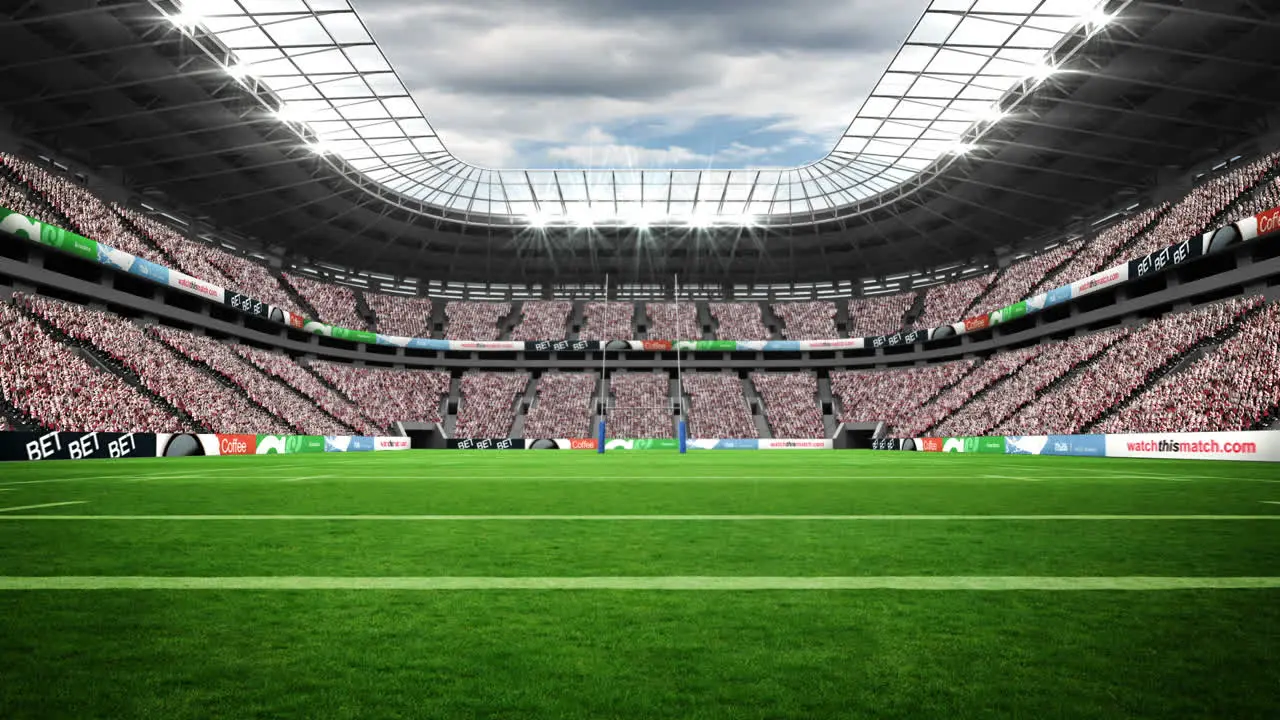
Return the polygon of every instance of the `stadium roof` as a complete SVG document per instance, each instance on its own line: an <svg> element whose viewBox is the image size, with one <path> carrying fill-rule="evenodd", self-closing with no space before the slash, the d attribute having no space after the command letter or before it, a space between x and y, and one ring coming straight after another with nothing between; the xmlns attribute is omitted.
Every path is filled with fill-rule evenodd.
<svg viewBox="0 0 1280 720"><path fill-rule="evenodd" d="M181 29L207 29L219 42L202 46L238 80L257 79L277 97L265 104L334 164L344 164L397 194L461 215L462 222L482 224L677 225L806 224L819 215L859 213L859 204L898 188L935 166L945 167L980 140L986 129L1017 109L1019 98L1049 77L1079 46L1060 48L1070 33L1083 27L1086 35L1105 27L1129 2L1107 4L1106 0L933 0L834 149L819 162L799 168L747 170L653 170L635 169L494 170L470 165L447 150L347 0L182 0L168 18Z"/></svg>
<svg viewBox="0 0 1280 720"><path fill-rule="evenodd" d="M1088 228L1087 222L1141 200L1151 189L1176 179L1190 166L1273 147L1280 93L1280 71L1273 51L1280 10L1248 0L1114 0L1104 9L1122 12L1105 27L1075 26L1053 50L1059 70L1045 79L1015 88L999 121L979 124L982 133L905 183L842 210L813 208L802 217L761 215L754 225L621 227L558 225L530 230L518 208L485 218L390 191L332 154L314 152L321 138L311 126L279 120L280 95L254 74L227 73L239 63L216 34L198 25L180 29L164 17L181 13L166 0L92 3L70 10L63 0L31 0L15 10L0 11L0 86L5 87L0 122L34 151L80 163L158 207L273 248L302 262L320 261L399 276L491 282L593 282L610 273L616 281L660 282L679 272L683 282L749 283L808 282L875 277L982 260L998 248L1024 248ZM994 8L983 1L965 10Z"/></svg>

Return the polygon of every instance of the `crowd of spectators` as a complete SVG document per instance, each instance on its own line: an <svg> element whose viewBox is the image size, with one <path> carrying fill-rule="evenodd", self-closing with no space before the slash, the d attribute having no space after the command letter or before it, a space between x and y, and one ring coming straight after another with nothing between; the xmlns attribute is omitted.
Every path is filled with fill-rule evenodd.
<svg viewBox="0 0 1280 720"><path fill-rule="evenodd" d="M685 302L646 303L646 313L649 319L648 338L659 340L698 340L702 338L700 323L696 303Z"/></svg>
<svg viewBox="0 0 1280 720"><path fill-rule="evenodd" d="M599 377L593 373L568 373L553 371L545 374L538 380L536 400L526 415L523 430L524 437L529 438L567 439L592 437L593 400Z"/></svg>
<svg viewBox="0 0 1280 720"><path fill-rule="evenodd" d="M764 405L766 417L774 438L791 439L812 439L825 437L825 429L817 398L817 379L813 373L767 373L757 372L751 374L751 380Z"/></svg>
<svg viewBox="0 0 1280 720"><path fill-rule="evenodd" d="M754 422L743 391L742 382L736 375L716 373L686 373L682 377L683 391L690 399L688 423L689 437L701 439L729 439L758 438L759 434Z"/></svg>
<svg viewBox="0 0 1280 720"><path fill-rule="evenodd" d="M952 437L986 435L1023 407L1032 401L1049 386L1083 363L1097 356L1128 335L1128 329L1112 329L1044 346L1039 354L1015 373L993 387L981 397L969 403L939 424L935 430L938 435Z"/></svg>
<svg viewBox="0 0 1280 720"><path fill-rule="evenodd" d="M76 340L91 344L135 374L147 389L213 432L287 434L291 431L286 424L256 407L242 395L223 385L209 375L198 371L162 342L131 322L111 314L36 296L22 296L25 306L49 323Z"/></svg>
<svg viewBox="0 0 1280 720"><path fill-rule="evenodd" d="M231 348L246 361L268 375L279 380L303 395L325 412L364 435L379 435L387 428L381 428L366 416L352 403L324 384L287 355L242 345L237 345Z"/></svg>
<svg viewBox="0 0 1280 720"><path fill-rule="evenodd" d="M964 280L933 286L926 291L923 312L913 325L913 329L929 329L951 324L965 319L970 316L966 312L980 296L987 291L997 275L993 272Z"/></svg>
<svg viewBox="0 0 1280 720"><path fill-rule="evenodd" d="M1272 167L1280 155L1272 154L1208 180L1195 188L1162 217L1155 227L1137 240L1125 253L1121 260L1127 260L1141 257L1200 235L1207 230L1211 220L1234 203L1242 194L1254 186Z"/></svg>
<svg viewBox="0 0 1280 720"><path fill-rule="evenodd" d="M1278 175L1261 184L1253 191L1242 197L1232 209L1221 224L1226 225L1234 224L1239 221L1280 207L1280 175Z"/></svg>
<svg viewBox="0 0 1280 720"><path fill-rule="evenodd" d="M717 321L716 338L720 340L749 341L767 341L773 338L762 321L762 313L759 303L751 302L713 303L709 304L710 315Z"/></svg>
<svg viewBox="0 0 1280 720"><path fill-rule="evenodd" d="M101 432L180 432L189 430L172 412L119 377L94 366L72 348L51 336L40 324L23 315L8 303L0 303L0 395L12 406L45 428L58 431Z"/></svg>
<svg viewBox="0 0 1280 720"><path fill-rule="evenodd" d="M1086 240L1077 252L1055 272L1051 273L1034 288L1030 295L1043 293L1079 281L1105 269L1110 259L1127 243L1168 209L1168 203L1132 215L1103 230L1091 239Z"/></svg>
<svg viewBox="0 0 1280 720"><path fill-rule="evenodd" d="M84 187L19 158L0 153L0 161L7 166L40 197L65 216L73 226L70 230L114 248L162 265L167 263L160 252L152 245L126 228L109 206Z"/></svg>
<svg viewBox="0 0 1280 720"><path fill-rule="evenodd" d="M910 292L850 299L848 306L850 337L870 337L894 335L904 328L904 316L916 302L919 293Z"/></svg>
<svg viewBox="0 0 1280 720"><path fill-rule="evenodd" d="M1259 296L1248 300L1237 300L1166 316L1144 325L1113 345L1091 365L1020 410L995 430L996 434L1021 435L1074 434L1083 430L1109 410L1142 388L1151 374L1175 358L1194 349L1208 339L1227 328L1239 317L1263 302Z"/></svg>
<svg viewBox="0 0 1280 720"><path fill-rule="evenodd" d="M511 313L511 303L498 303L461 301L449 301L444 308L447 321L445 329L447 340L489 342L498 340L501 331L498 323Z"/></svg>
<svg viewBox="0 0 1280 720"><path fill-rule="evenodd" d="M515 403L520 394L527 388L530 376L526 373L508 373L474 372L462 376L460 404L454 434L458 438L488 438L497 439L510 437L516 411Z"/></svg>
<svg viewBox="0 0 1280 720"><path fill-rule="evenodd" d="M1001 272L989 291L983 297L970 315L977 315L992 312L1029 298L1035 294L1031 291L1052 271L1061 266L1077 252L1083 243L1079 241L1071 241L1052 249L1015 262Z"/></svg>
<svg viewBox="0 0 1280 720"><path fill-rule="evenodd" d="M836 308L832 301L810 301L811 302L776 303L772 305L772 310L783 322L782 334L788 340L816 340L833 339L839 337L835 324Z"/></svg>
<svg viewBox="0 0 1280 720"><path fill-rule="evenodd" d="M865 371L837 371L830 374L831 388L834 396L841 401L841 421L853 423L885 422L891 432L909 423L918 408L969 373L975 365L975 361L965 360L949 363L887 370Z"/></svg>
<svg viewBox="0 0 1280 720"><path fill-rule="evenodd" d="M512 331L511 339L518 341L561 341L567 339L569 319L573 309L572 301L539 301L523 301L521 309L522 320Z"/></svg>
<svg viewBox="0 0 1280 720"><path fill-rule="evenodd" d="M636 373L617 373L611 378L610 385L614 403L609 409L607 420L608 433L610 437L627 439L666 438L674 437L669 378L666 374Z"/></svg>
<svg viewBox="0 0 1280 720"><path fill-rule="evenodd" d="M446 372L357 367L348 364L325 361L312 361L309 367L322 379L336 388L357 405L361 412L382 428L390 428L394 422L414 422L441 423L441 402L450 389L450 375Z"/></svg>
<svg viewBox="0 0 1280 720"><path fill-rule="evenodd" d="M985 361L952 387L948 388L934 399L913 412L896 429L898 434L908 437L920 436L965 405L978 394L1021 369L1027 363L1039 355L1043 346L1037 345L1030 347L996 354Z"/></svg>
<svg viewBox="0 0 1280 720"><path fill-rule="evenodd" d="M0 174L0 206L24 216L48 224L59 225L53 216L42 203L33 199L26 188L4 176Z"/></svg>
<svg viewBox="0 0 1280 720"><path fill-rule="evenodd" d="M284 421L297 433L315 435L352 435L353 430L321 411L314 403L263 372L236 353L232 347L207 337L157 325L151 331L165 343L188 358L207 367L240 389L255 403L268 412Z"/></svg>
<svg viewBox="0 0 1280 720"><path fill-rule="evenodd" d="M1275 340L1280 334L1280 305L1272 303L1243 322L1240 332L1186 369L1165 377L1140 395L1131 403L1093 428L1100 433L1230 431L1249 430L1275 410L1280 403L1280 347Z"/></svg>
<svg viewBox="0 0 1280 720"><path fill-rule="evenodd" d="M320 321L336 326L356 330L370 330L368 322L359 315L355 292L352 288L332 283L315 280L296 274L284 272L283 277L305 302L315 310Z"/></svg>
<svg viewBox="0 0 1280 720"><path fill-rule="evenodd" d="M635 313L634 303L618 302L588 302L584 309L584 323L579 334L580 339L598 341L623 340L633 340L635 333L633 324Z"/></svg>
<svg viewBox="0 0 1280 720"><path fill-rule="evenodd" d="M374 315L376 332L393 336L416 338L429 338L431 334L432 303L429 298L405 296L372 292L364 292L364 299Z"/></svg>

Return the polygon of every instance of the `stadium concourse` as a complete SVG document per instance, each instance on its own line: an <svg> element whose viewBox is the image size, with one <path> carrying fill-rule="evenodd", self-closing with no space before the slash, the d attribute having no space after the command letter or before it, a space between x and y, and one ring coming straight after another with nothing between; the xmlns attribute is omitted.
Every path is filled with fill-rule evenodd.
<svg viewBox="0 0 1280 720"><path fill-rule="evenodd" d="M837 3L635 5L536 3L498 13L341 0L84 2L31 1L0 10L0 475L0 718L767 718L918 717L1267 718L1280 712L1280 134L1274 34L1280 11L1249 0L928 1L898 37L881 38L905 4L870 0L848 27ZM665 100L699 112L746 77L779 82L764 105L732 90L754 117L718 104L703 117L663 116ZM454 152L546 153L523 169L487 169ZM547 109L588 146L557 148L521 133L550 124ZM445 128L479 98L484 118L454 137ZM853 77L864 97L833 98L823 77ZM740 39L793 69L777 75ZM553 47L555 62L505 62ZM627 168L595 167L600 156L626 156ZM865 75L885 47L882 78ZM846 128L818 143L814 126ZM858 106L852 121L823 111Z"/></svg>

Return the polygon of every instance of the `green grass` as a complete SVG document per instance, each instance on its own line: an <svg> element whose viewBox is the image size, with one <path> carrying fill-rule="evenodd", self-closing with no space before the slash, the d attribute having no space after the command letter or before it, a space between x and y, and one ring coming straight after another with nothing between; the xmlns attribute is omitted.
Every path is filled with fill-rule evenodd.
<svg viewBox="0 0 1280 720"><path fill-rule="evenodd" d="M1275 718L1280 697L1280 590L1068 591L237 590L0 590L0 718L556 717L565 718L1103 717ZM1028 457L939 456L901 453L501 453L415 453L0 464L0 577L626 577L681 576L806 577L887 576L1273 578L1280 576L1280 520L954 519L560 520L142 519L137 516L228 515L963 515L1280 516L1280 473L1273 465ZM122 516L135 519L48 521L31 515ZM2 509L64 502L80 504L10 511Z"/></svg>

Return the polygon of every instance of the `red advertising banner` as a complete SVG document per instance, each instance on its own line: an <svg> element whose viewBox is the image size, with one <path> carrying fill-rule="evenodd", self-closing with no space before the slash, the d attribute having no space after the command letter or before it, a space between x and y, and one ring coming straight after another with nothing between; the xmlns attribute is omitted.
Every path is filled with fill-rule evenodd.
<svg viewBox="0 0 1280 720"><path fill-rule="evenodd" d="M251 455L256 454L257 444L257 436L240 434L216 434L220 455Z"/></svg>
<svg viewBox="0 0 1280 720"><path fill-rule="evenodd" d="M964 324L966 332L972 332L989 328L990 324L989 316L985 315L984 316L976 317L964 320Z"/></svg>
<svg viewBox="0 0 1280 720"><path fill-rule="evenodd" d="M1257 224L1257 232L1258 236L1265 235L1280 230L1280 208L1276 208L1262 213L1256 216Z"/></svg>
<svg viewBox="0 0 1280 720"><path fill-rule="evenodd" d="M582 439L577 438L573 439L569 439L570 450L598 450L597 439Z"/></svg>
<svg viewBox="0 0 1280 720"><path fill-rule="evenodd" d="M642 349L645 351L668 351L673 349L673 344L671 341L657 340L646 340L642 342Z"/></svg>
<svg viewBox="0 0 1280 720"><path fill-rule="evenodd" d="M943 438L921 438L921 450L924 452L943 452Z"/></svg>

